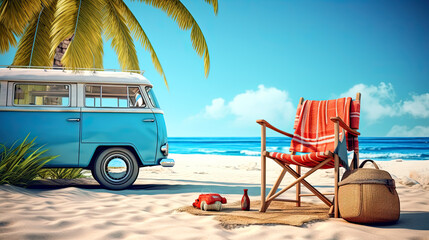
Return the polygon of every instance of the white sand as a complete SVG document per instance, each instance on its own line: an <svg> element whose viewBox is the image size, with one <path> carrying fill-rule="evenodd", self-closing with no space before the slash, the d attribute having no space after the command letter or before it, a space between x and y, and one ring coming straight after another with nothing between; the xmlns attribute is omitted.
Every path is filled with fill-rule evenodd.
<svg viewBox="0 0 429 240"><path fill-rule="evenodd" d="M205 216L194 216L187 213L177 213L174 209L191 204L200 193L215 192L225 196L229 202L240 201L244 188L248 188L251 200L260 200L260 157L246 157L203 155L172 155L177 165L173 168L154 167L141 169L139 178L132 189L121 191L109 191L101 188L91 180L86 180L88 184L77 187L62 187L54 189L43 188L27 189L6 185L0 186L0 239L247 239L429 239L429 161L397 161L381 162L380 166L395 176L397 187L401 202L401 218L397 224L388 226L366 226L349 223L341 219L330 219L326 221L306 224L302 227L296 227L280 225L268 225L249 226L228 230L221 227L213 217ZM320 170L308 180L323 189L333 185L333 179L329 174L333 170ZM268 161L268 183L272 184L276 179L280 169L276 164ZM303 201L319 202L317 198L309 197ZM287 194L292 198L295 192Z"/></svg>

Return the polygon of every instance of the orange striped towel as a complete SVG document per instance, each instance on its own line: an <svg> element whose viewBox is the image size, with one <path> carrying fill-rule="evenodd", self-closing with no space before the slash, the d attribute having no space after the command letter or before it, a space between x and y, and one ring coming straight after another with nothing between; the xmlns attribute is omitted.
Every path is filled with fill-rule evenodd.
<svg viewBox="0 0 429 240"><path fill-rule="evenodd" d="M345 123L350 126L350 120L351 98L342 98L333 100L317 101L306 100L303 104L299 112L298 121L294 135L292 139L290 150L297 152L324 152L327 150L334 151L334 125L330 118L333 117L341 117ZM340 140L343 139L343 132L340 128Z"/></svg>

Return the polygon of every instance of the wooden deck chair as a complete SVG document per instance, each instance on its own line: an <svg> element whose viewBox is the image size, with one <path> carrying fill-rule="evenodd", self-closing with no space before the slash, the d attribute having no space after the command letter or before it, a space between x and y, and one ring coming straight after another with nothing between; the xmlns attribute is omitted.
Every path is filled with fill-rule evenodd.
<svg viewBox="0 0 429 240"><path fill-rule="evenodd" d="M330 214L334 213L335 218L339 217L338 208L338 190L339 168L341 166L348 169L347 160L347 150L355 152L354 166L358 165L358 141L357 136L361 134L355 130L359 129L360 106L361 94L357 92L356 99L352 101L351 97L324 101L304 101L301 97L298 107L294 125L295 132L292 134L285 132L276 128L264 120L257 120L257 123L261 125L261 203L260 212L265 212L272 201L280 201L295 202L298 207L301 205L301 197L306 196L316 196L330 207ZM334 168L334 193L321 193L304 179L319 169L325 169L327 168ZM291 138L290 154L266 151L266 127ZM283 168L277 180L269 193L266 197L266 158L272 159ZM277 199L279 196L294 186L296 187L296 200ZM297 179L278 192L277 191L287 171ZM301 184L308 188L314 194L301 194ZM301 175L301 167L307 167L311 169ZM325 195L334 195L333 201L329 200ZM290 165L296 165L296 171L292 169ZM296 155L296 153L308 153L301 155ZM339 159L342 155L344 159Z"/></svg>

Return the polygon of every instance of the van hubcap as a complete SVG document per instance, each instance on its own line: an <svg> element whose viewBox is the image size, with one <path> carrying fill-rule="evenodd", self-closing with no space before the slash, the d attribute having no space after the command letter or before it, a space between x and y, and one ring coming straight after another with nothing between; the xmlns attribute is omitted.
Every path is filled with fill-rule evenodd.
<svg viewBox="0 0 429 240"><path fill-rule="evenodd" d="M118 182L122 180L127 177L128 174L129 176L129 163L128 159L121 155L117 154L111 156L107 159L105 167L106 171L106 174L109 179L110 180L114 182Z"/></svg>

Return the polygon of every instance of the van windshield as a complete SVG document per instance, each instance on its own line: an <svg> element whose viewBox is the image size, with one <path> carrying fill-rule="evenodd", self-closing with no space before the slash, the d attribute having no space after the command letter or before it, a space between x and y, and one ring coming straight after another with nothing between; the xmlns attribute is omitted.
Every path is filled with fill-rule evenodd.
<svg viewBox="0 0 429 240"><path fill-rule="evenodd" d="M149 99L151 103L155 108L159 108L159 104L157 100L153 90L152 89L152 88L147 86L145 89L148 94Z"/></svg>

